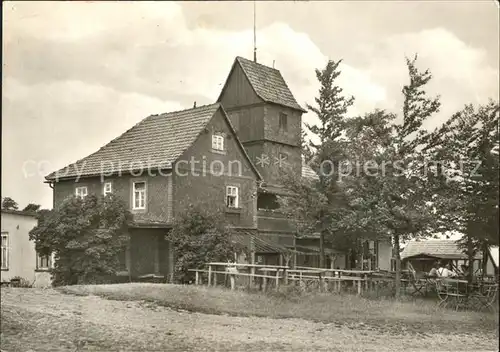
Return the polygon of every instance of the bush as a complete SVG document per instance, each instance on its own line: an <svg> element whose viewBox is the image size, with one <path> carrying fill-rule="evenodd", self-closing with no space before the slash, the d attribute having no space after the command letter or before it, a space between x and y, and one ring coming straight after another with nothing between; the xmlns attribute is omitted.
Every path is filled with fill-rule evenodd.
<svg viewBox="0 0 500 352"><path fill-rule="evenodd" d="M68 198L56 209L39 214L38 225L30 233L30 239L35 241L37 251L43 255L48 255L54 251L55 259L54 267L51 271L54 286L80 284L95 284L112 282L119 267L119 255L126 247L128 240L128 224L132 217L123 201L111 195L103 197L88 196L82 199L75 197Z"/></svg>
<svg viewBox="0 0 500 352"><path fill-rule="evenodd" d="M194 281L194 273L187 271L190 269L201 269L208 262L220 262L235 261L234 254L240 251L231 241L231 235L224 221L220 216L213 212L206 210L206 207L198 206L193 206L174 219L173 227L167 236L174 249L175 257L175 281L179 283L188 283Z"/></svg>

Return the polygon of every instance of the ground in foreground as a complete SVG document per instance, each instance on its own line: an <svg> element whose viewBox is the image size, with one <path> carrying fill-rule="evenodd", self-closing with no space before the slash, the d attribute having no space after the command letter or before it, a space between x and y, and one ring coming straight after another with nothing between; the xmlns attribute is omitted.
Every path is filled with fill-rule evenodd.
<svg viewBox="0 0 500 352"><path fill-rule="evenodd" d="M397 309L404 312L410 308L403 305L389 309L388 303L373 304L372 312L358 313L347 314L353 309L341 308L355 303L359 306L364 304L362 300L341 305L334 304L325 297L306 298L293 304L283 299L243 293L165 285L128 285L99 286L70 288L75 293L81 294L94 292L90 295L66 295L54 290L2 288L1 309L1 351L127 351L309 351L313 350L334 351L459 351L497 351L498 347L495 319L491 315L437 311L434 319L426 318L422 308L405 320L395 313ZM188 302L187 308L194 308L199 298L198 307L226 307L226 314L218 315L175 310L167 307L169 301L181 299L176 295L185 296L183 302ZM322 300L323 313L317 321L292 318L302 314L303 305L309 305L310 311L315 312L315 304ZM260 315L269 307L268 317L236 316L226 315L250 315L253 309ZM290 319L276 319L271 317L288 312ZM251 308L254 300L261 302L261 310ZM94 294L123 299L124 301L105 299ZM113 293L120 292L129 297L113 297ZM394 324L393 317L398 321L399 329L390 328ZM382 319L383 309L388 310L382 320L375 324L376 318ZM433 321L444 325L439 330L436 324L426 324ZM247 310L242 312L238 304L247 306ZM230 297L235 297L239 303L231 302Z"/></svg>

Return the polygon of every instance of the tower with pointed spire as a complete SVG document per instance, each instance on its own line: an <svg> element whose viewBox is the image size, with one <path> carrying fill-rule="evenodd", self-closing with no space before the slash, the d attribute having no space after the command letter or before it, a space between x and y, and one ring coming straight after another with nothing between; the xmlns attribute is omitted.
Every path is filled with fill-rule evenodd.
<svg viewBox="0 0 500 352"><path fill-rule="evenodd" d="M302 164L300 141L301 135L301 121L302 115L305 111L297 102L287 85L279 70L252 61L238 56L234 62L218 100L222 104L247 152L259 170L265 182L267 192L272 193L280 187L280 179L285 168L291 169L299 175L301 174Z"/></svg>

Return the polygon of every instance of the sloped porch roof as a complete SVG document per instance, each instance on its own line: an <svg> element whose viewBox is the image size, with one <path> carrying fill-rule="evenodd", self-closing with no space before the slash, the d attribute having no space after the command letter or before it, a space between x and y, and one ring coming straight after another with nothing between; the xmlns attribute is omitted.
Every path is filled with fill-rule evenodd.
<svg viewBox="0 0 500 352"><path fill-rule="evenodd" d="M426 240L422 241L410 241L405 247L401 255L401 259L417 258L419 256L436 257L434 258L457 260L465 260L468 258L466 253L463 252L458 246L455 240ZM477 259L481 259L483 254L477 253L474 258Z"/></svg>

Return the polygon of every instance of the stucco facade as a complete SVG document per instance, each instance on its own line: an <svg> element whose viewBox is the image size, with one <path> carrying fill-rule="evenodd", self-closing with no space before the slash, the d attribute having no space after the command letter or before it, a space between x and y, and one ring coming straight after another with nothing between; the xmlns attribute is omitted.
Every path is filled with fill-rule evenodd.
<svg viewBox="0 0 500 352"><path fill-rule="evenodd" d="M1 268L1 282L8 282L12 279L17 277L25 280L36 287L42 287L49 286L51 282L48 268L39 268L40 261L37 257L35 249L35 243L29 240L29 232L38 224L34 214L19 211L9 210L1 210L1 233L2 237Z"/></svg>

